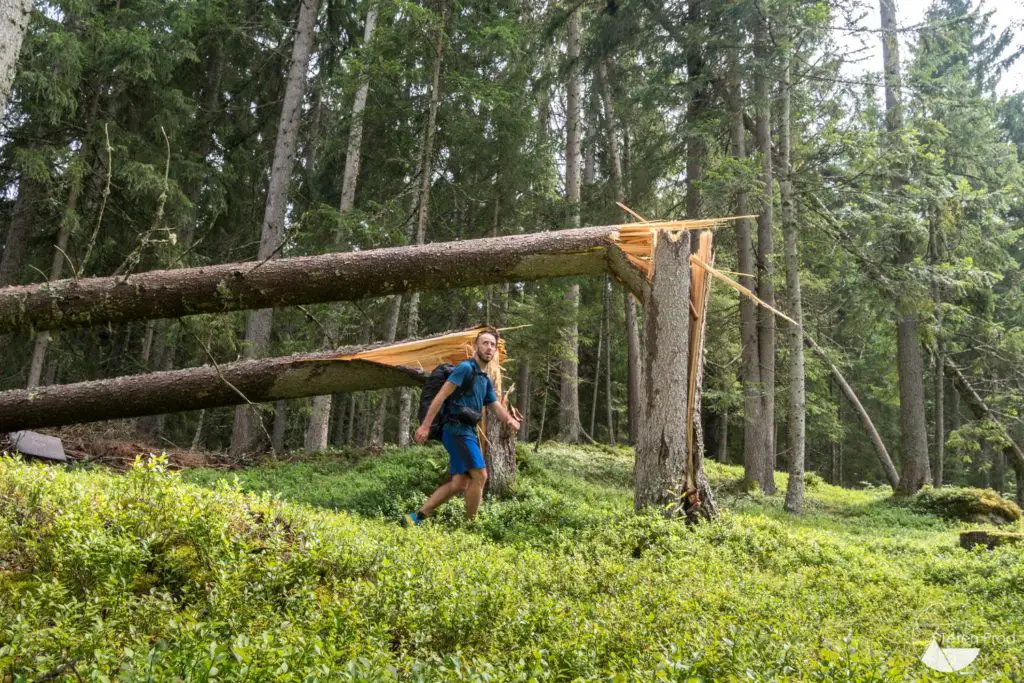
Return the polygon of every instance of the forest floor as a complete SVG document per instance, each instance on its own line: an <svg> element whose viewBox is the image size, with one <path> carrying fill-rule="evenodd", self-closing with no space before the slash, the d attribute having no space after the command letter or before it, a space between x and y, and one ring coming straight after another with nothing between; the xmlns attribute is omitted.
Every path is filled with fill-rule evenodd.
<svg viewBox="0 0 1024 683"><path fill-rule="evenodd" d="M978 658L960 673L965 680L1024 681L1024 547L966 551L958 548L958 532L980 526L947 521L892 501L886 488L841 489L809 476L806 513L796 518L781 509L787 476L777 475L778 495L742 493L739 467L706 464L723 513L715 522L692 527L632 511L632 452L626 449L548 445L519 449L520 478L512 499L486 502L477 521L466 523L461 500L452 501L422 527L404 530L396 522L440 481L446 460L440 447L331 452L274 460L243 469L176 467L158 457L117 472L93 462L64 469L0 457L0 681L61 680L409 680L936 681L948 678L919 661L934 636L946 647L979 648Z"/></svg>

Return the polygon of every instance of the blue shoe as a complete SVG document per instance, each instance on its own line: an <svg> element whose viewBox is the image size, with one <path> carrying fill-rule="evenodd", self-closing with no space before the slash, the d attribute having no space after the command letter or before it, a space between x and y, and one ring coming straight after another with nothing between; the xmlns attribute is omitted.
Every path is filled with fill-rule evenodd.
<svg viewBox="0 0 1024 683"><path fill-rule="evenodd" d="M403 515L401 520L404 527L409 528L422 524L424 520L417 512L411 512Z"/></svg>

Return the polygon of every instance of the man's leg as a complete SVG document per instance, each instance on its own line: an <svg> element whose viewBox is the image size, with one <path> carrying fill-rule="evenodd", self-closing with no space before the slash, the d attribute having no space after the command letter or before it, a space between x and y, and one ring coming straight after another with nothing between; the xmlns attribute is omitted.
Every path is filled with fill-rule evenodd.
<svg viewBox="0 0 1024 683"><path fill-rule="evenodd" d="M419 514L422 518L428 516L439 506L454 496L464 492L470 482L470 478L464 474L456 474L450 481L436 489L420 509Z"/></svg>
<svg viewBox="0 0 1024 683"><path fill-rule="evenodd" d="M465 493L466 511L467 519L474 519L481 501L488 475L486 468L477 468L469 470L469 483Z"/></svg>

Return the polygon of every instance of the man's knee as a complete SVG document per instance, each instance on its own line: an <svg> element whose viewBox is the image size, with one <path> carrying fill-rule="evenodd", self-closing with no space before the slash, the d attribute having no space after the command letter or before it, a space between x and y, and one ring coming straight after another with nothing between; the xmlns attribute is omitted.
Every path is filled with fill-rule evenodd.
<svg viewBox="0 0 1024 683"><path fill-rule="evenodd" d="M485 468L479 469L472 469L468 472L473 483L480 485L485 484L488 478L488 474Z"/></svg>
<svg viewBox="0 0 1024 683"><path fill-rule="evenodd" d="M465 475L455 475L450 483L453 493L458 494L465 492L470 482L470 478Z"/></svg>

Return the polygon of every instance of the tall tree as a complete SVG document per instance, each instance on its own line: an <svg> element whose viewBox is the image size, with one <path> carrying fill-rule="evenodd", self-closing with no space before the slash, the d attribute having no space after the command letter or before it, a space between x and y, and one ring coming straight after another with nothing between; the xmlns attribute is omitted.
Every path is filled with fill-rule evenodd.
<svg viewBox="0 0 1024 683"><path fill-rule="evenodd" d="M289 66L270 175L257 258L262 262L278 256L286 236L284 225L289 185L295 161L302 104L306 87L307 74L314 38L314 32L320 0L300 0ZM248 314L246 324L244 354L246 358L255 358L264 355L269 347L272 321L272 309L261 309ZM251 452L256 443L257 420L262 419L249 406L236 408L230 452L236 456Z"/></svg>
<svg viewBox="0 0 1024 683"><path fill-rule="evenodd" d="M806 432L806 410L803 320L795 197L792 176L792 151L794 146L792 131L792 38L787 34L783 39L782 73L779 121L779 161L782 229L784 237L784 254L789 315L799 326L789 325L787 332L790 368L789 403L788 407L789 473L784 509L798 514L803 511Z"/></svg>
<svg viewBox="0 0 1024 683"><path fill-rule="evenodd" d="M912 495L931 479L928 455L927 425L925 414L924 367L920 343L918 314L912 288L907 288L897 303L897 368L899 377L900 425L902 452L900 479L897 494ZM888 147L897 157L902 153L900 139L904 126L904 120L901 89L902 85L896 18L897 12L895 0L880 0ZM897 235L896 262L898 267L906 268L916 257L916 246L912 236L904 229ZM892 173L890 188L898 200L906 183L905 171L897 167Z"/></svg>
<svg viewBox="0 0 1024 683"><path fill-rule="evenodd" d="M568 206L570 227L580 227L581 174L580 151L581 126L580 47L581 34L580 23L580 11L577 7L570 13L567 23L567 75L565 177L566 201ZM579 364L578 359L579 337L578 321L580 302L580 285L574 282L567 289L564 297L566 321L562 334L562 353L560 379L559 440L574 443L580 440L579 377Z"/></svg>
<svg viewBox="0 0 1024 683"><path fill-rule="evenodd" d="M757 222L757 291L759 298L770 306L775 306L774 281L774 190L771 121L770 81L773 67L768 12L763 2L757 2L754 41L754 82L755 142L761 163L760 204ZM765 468L759 474L759 484L765 493L774 493L775 487L773 474L776 460L775 435L775 373L776 325L774 313L766 307L758 307L757 314L760 389L762 408L760 418L766 424L767 434L762 447L767 451L760 456L765 461Z"/></svg>

